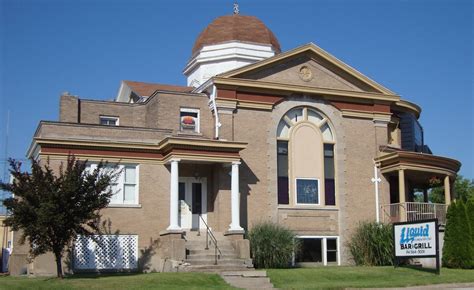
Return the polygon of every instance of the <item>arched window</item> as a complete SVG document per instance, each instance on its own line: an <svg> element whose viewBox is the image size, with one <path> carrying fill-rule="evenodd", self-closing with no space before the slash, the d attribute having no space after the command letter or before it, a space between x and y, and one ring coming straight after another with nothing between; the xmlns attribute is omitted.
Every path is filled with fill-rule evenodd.
<svg viewBox="0 0 474 290"><path fill-rule="evenodd" d="M334 206L336 202L335 194L334 141L334 136L327 119L315 110L307 107L296 107L286 113L279 123L277 129L277 161L278 183L278 203L294 205L321 205Z"/></svg>

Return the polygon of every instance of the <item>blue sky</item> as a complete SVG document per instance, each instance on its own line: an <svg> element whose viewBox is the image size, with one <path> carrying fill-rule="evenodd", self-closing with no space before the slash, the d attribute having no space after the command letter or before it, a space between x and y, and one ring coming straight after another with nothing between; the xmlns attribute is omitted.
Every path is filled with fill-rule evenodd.
<svg viewBox="0 0 474 290"><path fill-rule="evenodd" d="M173 84L186 84L182 71L191 54L191 49L198 34L216 17L232 13L232 1L159 1L155 0L113 1L104 0L48 1L22 1L0 0L0 38L1 42L0 61L0 159L4 158L6 147L9 156L19 159L24 158L39 120L58 120L59 96L63 90L88 99L113 99L117 93L121 79ZM421 122L425 131L425 140L435 154L455 158L464 163L460 174L474 179L473 134L473 98L473 1L371 0L351 1L347 0L289 1L269 1L239 1L241 14L257 16L272 30L279 40L283 51L288 50L309 42L313 42L361 72L423 108ZM5 145L7 111L10 111L10 129L8 146ZM0 178L4 166L0 163Z"/></svg>

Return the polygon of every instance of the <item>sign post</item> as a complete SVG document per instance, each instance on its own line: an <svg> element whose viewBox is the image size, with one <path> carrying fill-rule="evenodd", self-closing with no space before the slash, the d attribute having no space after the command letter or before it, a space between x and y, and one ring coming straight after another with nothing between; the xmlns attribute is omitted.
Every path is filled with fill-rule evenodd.
<svg viewBox="0 0 474 290"><path fill-rule="evenodd" d="M399 264L399 258L436 258L436 271L439 276L440 272L439 241L439 236L438 219L430 219L428 220L422 220L414 222L409 222L393 223L394 249L394 263L396 268Z"/></svg>

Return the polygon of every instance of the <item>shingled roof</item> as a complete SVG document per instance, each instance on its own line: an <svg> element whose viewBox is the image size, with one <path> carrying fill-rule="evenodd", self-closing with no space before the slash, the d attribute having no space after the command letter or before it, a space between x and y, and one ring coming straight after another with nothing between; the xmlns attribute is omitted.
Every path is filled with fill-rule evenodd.
<svg viewBox="0 0 474 290"><path fill-rule="evenodd" d="M235 15L230 15L218 17L203 30L197 39L193 47L192 52L193 55L205 45L211 45L233 41L238 41L251 43L266 44L271 45L276 53L280 53L281 51L280 45L277 39L270 29L261 21L257 17L234 14Z"/></svg>

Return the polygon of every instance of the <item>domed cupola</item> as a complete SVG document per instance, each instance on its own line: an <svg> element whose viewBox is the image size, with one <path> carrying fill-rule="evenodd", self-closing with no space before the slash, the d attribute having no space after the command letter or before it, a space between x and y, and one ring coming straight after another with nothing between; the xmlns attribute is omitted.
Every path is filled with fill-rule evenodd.
<svg viewBox="0 0 474 290"><path fill-rule="evenodd" d="M187 85L197 87L213 76L228 71L262 60L273 56L281 51L279 42L273 33L264 23L254 16L244 16L234 12L235 14L218 17L201 32L194 45L192 51L192 56L184 70L184 73L187 77Z"/></svg>

